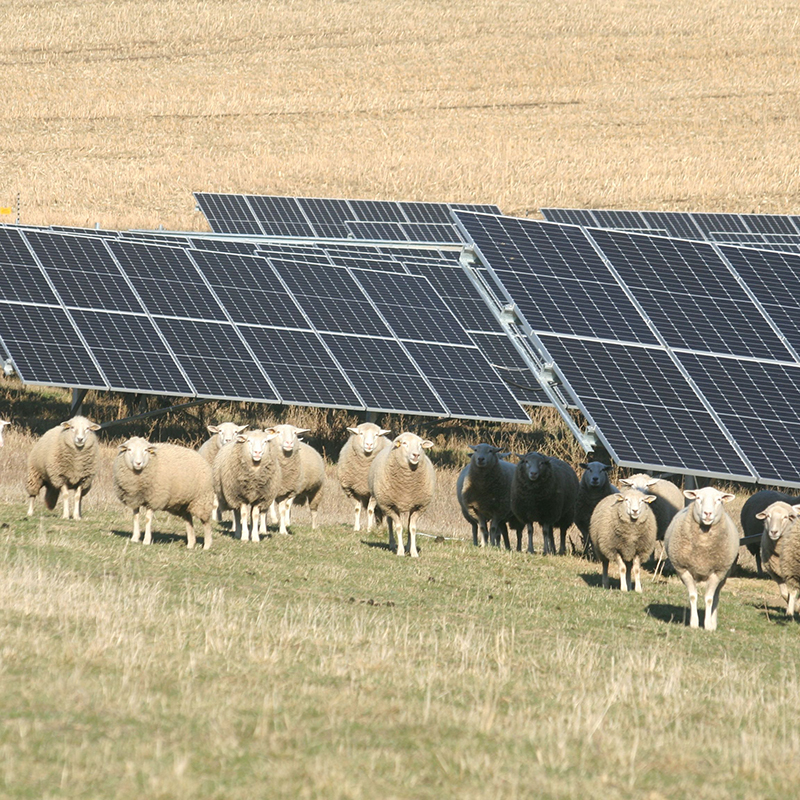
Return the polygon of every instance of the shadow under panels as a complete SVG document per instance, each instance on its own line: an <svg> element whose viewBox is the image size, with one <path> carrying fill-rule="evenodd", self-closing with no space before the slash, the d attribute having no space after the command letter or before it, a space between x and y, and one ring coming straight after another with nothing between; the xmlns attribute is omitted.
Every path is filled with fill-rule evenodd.
<svg viewBox="0 0 800 800"><path fill-rule="evenodd" d="M587 230L530 220L508 220L467 214L458 216L481 258L491 269L510 301L517 304L545 360L550 359L611 454L623 465L787 485L800 485L800 471L790 462L800 443L800 420L788 401L800 392L800 366L788 332L781 331L766 306L743 287L729 264L712 245L616 231ZM540 295L543 280L579 283L591 291L563 292L559 313L550 313L553 298ZM759 257L784 265L793 256L762 251Z"/></svg>

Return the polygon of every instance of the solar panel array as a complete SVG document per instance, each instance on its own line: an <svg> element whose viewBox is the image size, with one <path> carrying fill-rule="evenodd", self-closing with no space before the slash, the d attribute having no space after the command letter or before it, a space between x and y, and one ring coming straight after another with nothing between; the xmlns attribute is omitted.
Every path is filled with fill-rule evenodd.
<svg viewBox="0 0 800 800"><path fill-rule="evenodd" d="M800 216L790 215L639 211L621 210L544 208L541 212L546 220L567 224L642 232L679 238L695 239L753 247L800 253Z"/></svg>
<svg viewBox="0 0 800 800"><path fill-rule="evenodd" d="M797 300L780 301L800 279L800 256L791 253L757 250L636 233L458 212L457 222L508 303L515 303L523 326L534 343L543 366L550 366L563 392L572 397L614 459L624 465L800 487L800 466L793 457L800 447L800 419L791 404L800 389L800 333Z"/></svg>
<svg viewBox="0 0 800 800"><path fill-rule="evenodd" d="M0 340L24 382L166 395L229 399L528 422L527 414L453 313L424 276L413 276L393 254L341 243L329 252L311 245L273 245L257 256L254 243L232 242L231 247L204 237L168 236L94 236L91 231L68 232L0 227ZM409 258L438 259L458 270L455 254L408 247ZM487 320L494 319L485 302L482 309ZM475 308L483 299L474 293Z"/></svg>
<svg viewBox="0 0 800 800"><path fill-rule="evenodd" d="M313 239L347 239L449 244L461 243L451 215L451 209L464 209L485 213L500 214L499 208L493 205L433 203L427 202L362 200L206 193L199 192L194 195L199 208L214 232L251 236L256 235Z"/></svg>

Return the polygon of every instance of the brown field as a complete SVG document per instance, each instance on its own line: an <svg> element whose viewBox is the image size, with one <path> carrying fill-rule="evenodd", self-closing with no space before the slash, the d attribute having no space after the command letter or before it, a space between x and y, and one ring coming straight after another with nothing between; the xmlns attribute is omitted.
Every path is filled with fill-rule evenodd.
<svg viewBox="0 0 800 800"><path fill-rule="evenodd" d="M600 591L599 566L574 556L554 558L471 548L453 496L466 441L491 438L513 450L544 449L575 462L582 456L552 409L536 412L533 430L440 424L431 430L440 483L436 502L424 519L421 559L398 559L385 550L386 532L357 536L348 526L352 512L331 475L320 531L312 533L302 510L294 533L247 549L220 530L210 552L186 552L180 522L159 514L152 548L129 543L130 519L114 498L109 473L116 438L104 438L103 465L80 524L42 510L25 517L24 469L32 438L65 413L66 391L22 392L14 381L0 382L0 413L16 412L0 457L0 797L304 798L760 798L792 795L800 782L800 641L772 582L757 578L748 553L724 589L716 634L685 628L686 592L675 576L646 576L643 596ZM800 76L796 66L800 6L773 2L434 2L188 2L156 0L18 0L0 14L0 222L41 224L207 231L191 191L497 203L508 214L534 216L546 206L800 213ZM217 409L202 407L135 431L196 443ZM342 440L345 417L296 411L331 460ZM122 400L88 396L88 413L98 418L123 415Z"/></svg>
<svg viewBox="0 0 800 800"><path fill-rule="evenodd" d="M507 214L533 215L544 206L602 207L787 213L799 211L800 75L795 64L799 9L792 3L720 2L461 2L217 2L68 0L57 4L29 0L11 5L0 18L3 102L0 111L0 207L15 206L18 193L23 223L206 230L191 196L192 190L498 203Z"/></svg>

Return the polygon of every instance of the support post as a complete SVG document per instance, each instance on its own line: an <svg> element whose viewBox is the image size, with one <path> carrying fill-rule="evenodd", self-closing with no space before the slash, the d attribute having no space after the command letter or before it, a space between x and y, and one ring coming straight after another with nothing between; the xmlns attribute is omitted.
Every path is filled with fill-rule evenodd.
<svg viewBox="0 0 800 800"><path fill-rule="evenodd" d="M88 391L87 389L81 389L73 388L72 393L72 403L70 411L70 417L83 414L82 404Z"/></svg>

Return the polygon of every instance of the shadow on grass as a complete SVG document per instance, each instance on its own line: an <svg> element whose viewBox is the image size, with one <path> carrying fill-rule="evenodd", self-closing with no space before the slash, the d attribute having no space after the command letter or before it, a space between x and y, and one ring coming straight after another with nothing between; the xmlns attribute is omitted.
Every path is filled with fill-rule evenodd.
<svg viewBox="0 0 800 800"><path fill-rule="evenodd" d="M187 539L185 534L175 533L160 533L155 530L152 534L152 545L167 544L178 542L186 543ZM110 533L120 538L131 540L132 534L131 530L126 530L112 529ZM197 543L196 547L202 548L205 540L201 532L197 537ZM217 536L220 532L214 532L213 536ZM134 544L142 544L141 540L140 542L131 542ZM223 531L222 535L225 535Z"/></svg>
<svg viewBox="0 0 800 800"><path fill-rule="evenodd" d="M665 622L684 626L688 625L689 615L689 607L670 604L666 604L652 603L646 607L646 613L655 618ZM704 610L700 610L700 624L703 625Z"/></svg>
<svg viewBox="0 0 800 800"><path fill-rule="evenodd" d="M750 607L754 608L758 612L760 616L768 622L780 626L793 625L797 625L797 612L794 618L791 618L786 615L786 605L770 605L763 602L761 603L749 603Z"/></svg>
<svg viewBox="0 0 800 800"><path fill-rule="evenodd" d="M580 576L588 586L602 588L602 574L598 573L581 573ZM619 580L614 581L612 578L611 582L612 588L616 582L616 588L619 588Z"/></svg>
<svg viewBox="0 0 800 800"><path fill-rule="evenodd" d="M393 553L397 551L395 548L389 546L388 542L372 541L368 541L362 539L361 544L371 548L385 550ZM422 550L418 546L418 550L421 554Z"/></svg>

